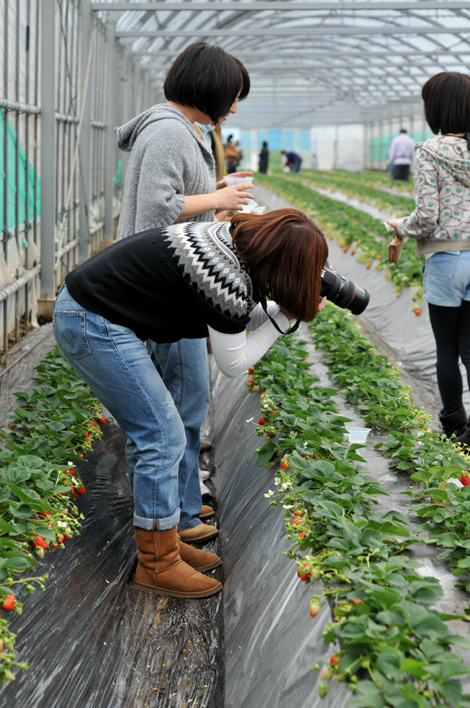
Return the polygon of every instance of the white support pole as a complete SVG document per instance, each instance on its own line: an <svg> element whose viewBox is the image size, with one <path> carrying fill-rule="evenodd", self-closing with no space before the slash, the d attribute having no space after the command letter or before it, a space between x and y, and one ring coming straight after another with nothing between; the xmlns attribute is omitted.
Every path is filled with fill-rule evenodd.
<svg viewBox="0 0 470 708"><path fill-rule="evenodd" d="M107 23L106 49L107 63L106 70L107 82L105 156L105 223L104 232L105 240L112 240L114 236L113 202L114 190L114 177L116 166L115 128L116 110L116 80L120 82L120 76L116 77L115 26L113 23Z"/></svg>
<svg viewBox="0 0 470 708"><path fill-rule="evenodd" d="M41 115L40 119L41 131L41 156L40 160L41 190L41 272L40 294L42 300L55 298L56 283L55 266L56 197L56 162L55 158L56 148L55 136L56 132L56 120L55 116L56 102L55 29L56 0L42 0L41 5L40 27L41 37Z"/></svg>
<svg viewBox="0 0 470 708"><path fill-rule="evenodd" d="M80 6L80 113L82 117L81 128L79 135L79 167L80 175L79 182L80 186L79 223L79 261L82 262L90 256L90 232L89 217L91 186L91 82L88 76L88 68L92 29L92 19L90 0L81 0Z"/></svg>

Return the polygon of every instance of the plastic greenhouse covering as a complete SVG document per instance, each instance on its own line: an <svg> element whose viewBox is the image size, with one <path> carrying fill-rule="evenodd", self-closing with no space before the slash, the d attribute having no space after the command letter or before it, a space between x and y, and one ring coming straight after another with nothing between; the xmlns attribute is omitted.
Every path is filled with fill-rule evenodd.
<svg viewBox="0 0 470 708"><path fill-rule="evenodd" d="M59 284L77 263L109 244L115 236L128 158L115 148L115 128L164 98L162 87L167 71L180 52L197 40L219 45L243 62L251 77L251 93L223 128L236 127L249 169L256 169L261 140L269 140L271 150L297 149L308 167L330 166L357 169L368 167L383 170L391 137L405 124L416 142L430 136L423 115L421 87L428 78L441 71L470 72L470 3L466 0L18 0L0 0L0 237L0 348L4 354L0 376L0 421L16 405L11 391L28 389L35 365L54 344L49 323L30 335L10 359L7 351L24 325L37 322L38 300L52 301ZM322 591L319 581L300 584L289 551L283 508L271 506L265 497L274 472L258 465L254 451L260 442L251 419L259 416L259 398L246 388L246 378L226 379L211 365L212 397L206 432L214 442L214 450L202 459L213 471L209 485L214 494L220 538L204 547L221 553L224 563L213 574L224 583L224 593L202 600L179 600L137 592L132 585L136 554L123 434L112 421L77 469L88 492L76 502L84 517L81 535L70 539L60 552L46 554L40 568L50 576L45 589L28 596L23 616L15 616L10 629L17 634L15 651L30 667L0 687L0 708L286 708L346 708L352 697L345 684L333 680L326 700L319 697L320 676L312 667L326 662L337 647L324 644L322 633L333 618L333 605L325 601L315 623L307 616L310 597ZM372 293L370 305L359 319L363 333L402 370L404 381L412 384L416 402L437 418L440 405L435 372L435 346L425 302L419 319L410 315L413 294L405 290L399 299L383 272L367 268L329 240L330 266ZM397 473L373 447L386 436L372 429L364 455L370 472L390 494L379 500L379 509L409 511L403 492L409 489L409 474ZM445 590L437 611L463 614L469 599L431 545L418 543L409 552ZM324 386L333 386L320 352L310 342L306 327L298 335L306 340L311 372ZM255 181L254 198L270 210L289 204ZM340 412L360 427L364 423L338 393ZM453 631L470 640L469 624L456 619ZM458 649L468 666L470 650ZM470 410L470 392L465 388L464 403ZM468 676L461 683L470 692Z"/></svg>

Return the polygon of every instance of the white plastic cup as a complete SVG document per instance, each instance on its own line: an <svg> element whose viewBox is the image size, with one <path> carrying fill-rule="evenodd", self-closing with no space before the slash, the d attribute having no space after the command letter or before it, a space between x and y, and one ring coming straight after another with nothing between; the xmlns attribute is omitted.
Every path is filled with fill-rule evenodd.
<svg viewBox="0 0 470 708"><path fill-rule="evenodd" d="M363 427L356 427L345 425L347 432L345 435L346 440L352 443L364 444L371 429Z"/></svg>
<svg viewBox="0 0 470 708"><path fill-rule="evenodd" d="M244 184L252 184L254 178L252 177L234 177L230 175L225 175L225 179L230 187L231 185Z"/></svg>
<svg viewBox="0 0 470 708"><path fill-rule="evenodd" d="M252 213L257 215L261 215L265 213L266 209L266 206L257 205L257 206L252 208Z"/></svg>

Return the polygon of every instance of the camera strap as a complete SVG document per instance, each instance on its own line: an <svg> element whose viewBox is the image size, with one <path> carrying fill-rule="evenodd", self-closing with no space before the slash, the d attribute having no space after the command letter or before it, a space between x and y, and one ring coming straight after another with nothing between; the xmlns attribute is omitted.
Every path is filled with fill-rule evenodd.
<svg viewBox="0 0 470 708"><path fill-rule="evenodd" d="M258 289L259 301L261 304L262 308L277 331L284 336L290 334L298 330L300 324L300 320L297 320L295 324L286 331L284 333L280 328L275 320L271 317L267 311L267 304L265 296L261 294Z"/></svg>

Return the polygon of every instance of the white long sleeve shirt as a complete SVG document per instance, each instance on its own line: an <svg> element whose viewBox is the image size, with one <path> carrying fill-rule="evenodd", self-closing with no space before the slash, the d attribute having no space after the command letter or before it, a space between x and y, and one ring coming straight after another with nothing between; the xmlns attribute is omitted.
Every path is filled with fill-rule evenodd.
<svg viewBox="0 0 470 708"><path fill-rule="evenodd" d="M258 361L281 335L275 328L259 303L253 310L250 321L245 331L234 334L228 334L216 331L209 326L209 333L213 355L217 365L224 375L234 377L241 374ZM269 302L267 306L268 313L276 322L282 331L286 331L289 327L289 319L279 311L279 306L273 302Z"/></svg>

